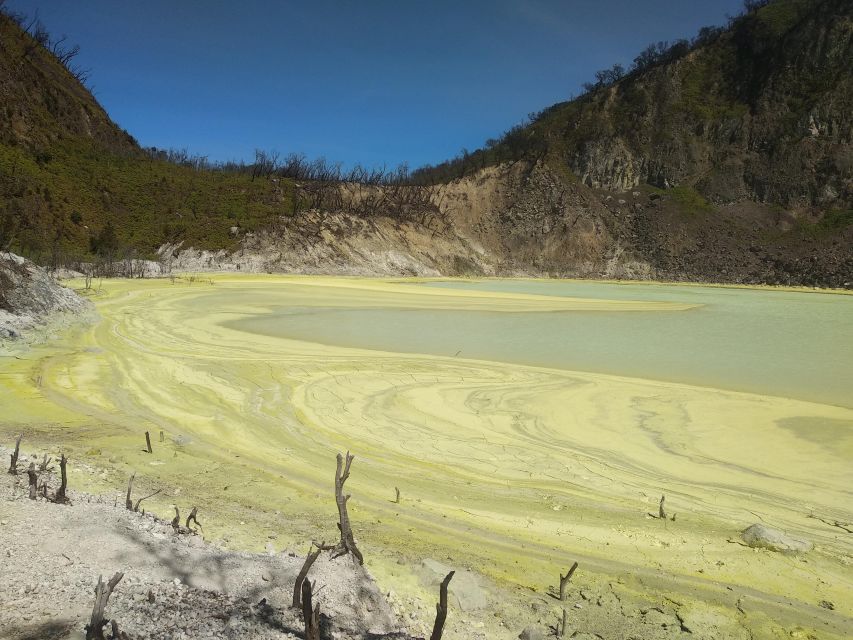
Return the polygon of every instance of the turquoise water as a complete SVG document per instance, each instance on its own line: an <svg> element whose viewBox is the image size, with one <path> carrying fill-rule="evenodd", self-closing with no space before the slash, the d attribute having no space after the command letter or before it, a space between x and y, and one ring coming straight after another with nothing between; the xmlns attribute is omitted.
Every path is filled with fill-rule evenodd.
<svg viewBox="0 0 853 640"><path fill-rule="evenodd" d="M385 308L348 309L289 307L284 300L270 300L274 313L230 323L241 330L326 344L398 352L443 355L621 375L789 397L853 408L853 296L819 293L689 286L619 284L586 282L506 280L440 281L410 285L606 299L671 301L703 304L702 308L673 312L592 312L586 311L507 313L460 310L420 310Z"/></svg>

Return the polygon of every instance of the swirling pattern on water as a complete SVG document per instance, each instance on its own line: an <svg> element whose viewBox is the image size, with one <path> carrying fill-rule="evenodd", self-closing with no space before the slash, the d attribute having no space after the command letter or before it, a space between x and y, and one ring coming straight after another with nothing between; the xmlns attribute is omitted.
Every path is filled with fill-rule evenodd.
<svg viewBox="0 0 853 640"><path fill-rule="evenodd" d="M833 444L820 436L802 437L797 424L853 425L853 410L844 407L667 382L489 361L333 346L243 331L238 323L282 306L313 309L474 309L496 313L583 312L585 305L599 313L688 313L692 304L551 299L512 292L420 291L399 283L325 278L217 277L213 285L160 282L113 282L97 303L103 321L62 346L35 353L38 378L21 379L17 394L35 379L39 391L24 402L29 421L60 415L85 426L87 442L109 439L111 446L134 446L145 429L164 430L181 446L149 469L160 481L179 484L187 493L207 500L214 515L228 512L209 490L226 486L242 517L259 530L270 525L272 502L296 537L334 537L330 505L323 501L337 451L351 449L357 456L351 484L355 520L376 572L393 582L386 568L398 554L454 556L503 586L548 584L554 565L576 557L592 572L636 574L646 584L703 598L732 584L752 591L772 617L778 609L812 617L825 615L812 605L821 598L837 603L831 623L844 632L853 613L849 540L811 515L853 521L851 440ZM759 518L816 540L821 549L807 568L770 554L757 561L726 540ZM663 528L645 518L665 492L670 511L679 513L678 526ZM395 485L402 490L404 505L391 503ZM767 579L785 571L785 581Z"/></svg>

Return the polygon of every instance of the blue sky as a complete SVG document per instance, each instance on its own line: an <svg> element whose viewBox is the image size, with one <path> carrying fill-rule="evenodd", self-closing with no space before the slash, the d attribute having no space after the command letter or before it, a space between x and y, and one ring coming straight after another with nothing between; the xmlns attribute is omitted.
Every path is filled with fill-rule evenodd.
<svg viewBox="0 0 853 640"><path fill-rule="evenodd" d="M316 0L304 2L237 0L7 0L8 8L32 14L36 9L49 31L81 46L78 63L89 68L96 95L113 119L146 146L184 148L216 160L251 159L255 148L298 151L336 161L393 166L405 160L414 167L447 159L464 147L474 149L535 111L571 97L598 70L618 62L627 66L639 50L652 41L690 37L703 25L718 24L740 9L743 0L394 0Z"/></svg>

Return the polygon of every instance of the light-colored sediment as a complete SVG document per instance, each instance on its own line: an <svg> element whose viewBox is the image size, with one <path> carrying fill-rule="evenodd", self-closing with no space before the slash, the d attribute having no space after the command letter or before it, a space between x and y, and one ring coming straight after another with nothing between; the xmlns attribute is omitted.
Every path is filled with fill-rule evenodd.
<svg viewBox="0 0 853 640"><path fill-rule="evenodd" d="M683 312L691 305L594 301L514 294L431 289L390 281L330 278L220 276L208 281L107 281L94 301L103 320L55 344L34 348L22 359L0 359L0 429L4 438L23 429L34 442L61 446L78 459L90 458L123 474L135 469L144 486L171 488L151 506L165 514L177 494L203 507L207 533L233 547L261 548L272 531L289 544L334 537L335 508L330 494L335 452L349 449L357 455L349 484L352 518L370 569L384 587L431 602L434 598L414 569L425 557L480 573L492 603L479 620L498 637L514 637L529 621L550 623L554 601L543 595L574 559L582 563L574 581L579 589L610 585L622 599L678 604L684 615L715 620L718 636L787 637L845 637L853 633L853 549L849 535L812 517L853 521L853 438L830 442L806 438L777 422L797 416L853 425L853 410L808 402L652 381L446 357L390 353L329 346L250 334L225 326L231 321L267 311L273 303L301 306L482 309L491 311L596 310ZM738 531L761 520L812 542L816 548L799 558L738 545ZM675 522L651 520L662 492ZM87 476L83 489L121 491L96 476ZM140 453L145 429L154 433L154 455ZM623 631L634 623L623 605ZM402 490L402 505L393 504L395 485Z"/></svg>

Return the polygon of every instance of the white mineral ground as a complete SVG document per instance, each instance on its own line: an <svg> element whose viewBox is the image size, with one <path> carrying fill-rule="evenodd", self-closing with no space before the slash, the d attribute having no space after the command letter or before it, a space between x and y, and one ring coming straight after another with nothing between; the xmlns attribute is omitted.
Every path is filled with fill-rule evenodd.
<svg viewBox="0 0 853 640"><path fill-rule="evenodd" d="M368 566L383 588L433 603L436 595L418 580L416 567L426 558L479 572L492 601L479 615L491 625L505 610L517 622L528 599L541 596L576 559L581 565L573 581L580 587L616 583L624 594L653 603L667 598L750 631L753 637L843 637L853 635L852 535L809 516L852 521L853 441L848 435L830 443L778 426L781 420L802 416L852 427L853 410L839 406L655 381L449 357L359 350L254 334L232 328L235 320L267 313L274 305L345 308L475 309L496 312L558 311L689 312L686 304L577 299L419 287L395 281L313 277L214 276L212 280L105 281L93 296L101 321L0 362L0 434L8 446L16 432L25 431L30 448L63 449L72 459L111 469L121 478L135 470L139 492L164 486L168 491L150 500L149 508L168 518L175 499L200 506L207 537L241 549L262 549L272 533L278 545L303 550L311 539L335 540L335 507L331 494L336 452L350 450L356 455L349 484L351 518ZM737 545L739 530L761 521L812 541L815 550L799 558ZM77 489L117 493L124 489L95 475L77 474ZM676 522L651 519L663 492ZM144 430L153 433L154 454L141 453ZM395 486L402 491L402 504L393 503Z"/></svg>

